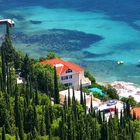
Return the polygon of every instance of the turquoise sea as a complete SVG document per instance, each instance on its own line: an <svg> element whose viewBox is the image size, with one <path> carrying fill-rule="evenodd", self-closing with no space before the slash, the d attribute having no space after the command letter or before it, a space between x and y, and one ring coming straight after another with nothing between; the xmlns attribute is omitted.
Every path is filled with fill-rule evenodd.
<svg viewBox="0 0 140 140"><path fill-rule="evenodd" d="M140 60L140 0L112 0L110 1L104 0L41 0L37 1L29 0L0 0L0 18L10 18L14 20L16 24L11 30L14 45L17 49L22 50L27 53L32 57L36 58L46 56L47 52L52 51L56 52L60 56L66 60L70 60L84 67L91 72L95 76L98 81L103 82L109 82L117 80L121 80L133 82L136 84L140 85L140 65L138 65L138 60ZM2 24L0 27L0 37L2 41L5 32L5 28ZM124 64L119 66L116 61L123 60Z"/></svg>

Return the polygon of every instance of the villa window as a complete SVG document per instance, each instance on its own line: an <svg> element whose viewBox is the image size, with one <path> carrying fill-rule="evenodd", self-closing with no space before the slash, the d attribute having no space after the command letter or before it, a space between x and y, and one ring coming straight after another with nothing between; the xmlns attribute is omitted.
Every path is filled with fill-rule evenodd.
<svg viewBox="0 0 140 140"><path fill-rule="evenodd" d="M68 76L63 76L62 75L61 80L67 80L68 78Z"/></svg>
<svg viewBox="0 0 140 140"><path fill-rule="evenodd" d="M66 83L65 86L72 86L72 83Z"/></svg>
<svg viewBox="0 0 140 140"><path fill-rule="evenodd" d="M72 75L69 75L69 79L72 79Z"/></svg>
<svg viewBox="0 0 140 140"><path fill-rule="evenodd" d="M71 73L72 71L73 70L70 69L66 70L66 73Z"/></svg>
<svg viewBox="0 0 140 140"><path fill-rule="evenodd" d="M70 76L63 76L62 75L61 80L65 80L72 79L72 75L68 75Z"/></svg>

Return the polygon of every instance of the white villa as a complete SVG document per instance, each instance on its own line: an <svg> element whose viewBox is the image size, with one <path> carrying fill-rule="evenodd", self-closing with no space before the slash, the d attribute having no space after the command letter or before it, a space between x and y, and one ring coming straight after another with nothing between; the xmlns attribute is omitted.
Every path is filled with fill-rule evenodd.
<svg viewBox="0 0 140 140"><path fill-rule="evenodd" d="M84 68L81 68L80 66L68 61L65 61L59 58L55 58L50 60L45 60L40 63L43 64L49 64L56 67L57 73L59 76L62 83L63 84L67 86L72 86L76 88L79 88L80 82L82 85L83 86L87 86L91 85L91 81L88 78L84 77Z"/></svg>

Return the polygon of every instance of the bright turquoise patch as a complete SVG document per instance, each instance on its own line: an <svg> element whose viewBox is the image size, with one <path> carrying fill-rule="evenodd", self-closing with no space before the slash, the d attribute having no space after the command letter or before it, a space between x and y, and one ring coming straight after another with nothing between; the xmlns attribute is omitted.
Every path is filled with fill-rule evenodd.
<svg viewBox="0 0 140 140"><path fill-rule="evenodd" d="M98 93L102 96L104 96L105 93L104 92L103 93L101 89L97 88L89 88L88 90L92 92L97 92Z"/></svg>

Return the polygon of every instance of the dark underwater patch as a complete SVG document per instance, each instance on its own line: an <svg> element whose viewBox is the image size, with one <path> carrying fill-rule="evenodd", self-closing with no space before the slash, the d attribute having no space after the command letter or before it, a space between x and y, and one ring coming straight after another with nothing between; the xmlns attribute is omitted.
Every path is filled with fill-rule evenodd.
<svg viewBox="0 0 140 140"><path fill-rule="evenodd" d="M42 22L42 21L30 20L30 23L35 24L41 24Z"/></svg>
<svg viewBox="0 0 140 140"><path fill-rule="evenodd" d="M83 54L84 54L84 58L91 58L104 57L108 55L109 55L113 54L113 52L103 53L99 54L93 53L87 52L89 51L84 51Z"/></svg>
<svg viewBox="0 0 140 140"><path fill-rule="evenodd" d="M90 45L103 39L101 36L92 34L88 34L83 32L73 30L57 29L53 29L46 31L46 33L39 35L36 34L36 35L29 36L20 32L18 32L15 34L14 41L20 41L23 43L28 44L32 44L36 43L40 45L37 46L41 49L40 50L44 49L43 50L56 52L67 51L76 51L80 50L84 48L88 48Z"/></svg>

